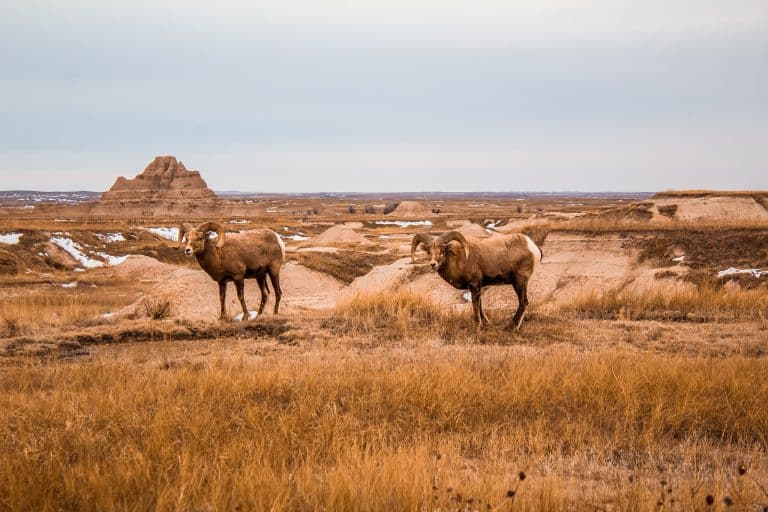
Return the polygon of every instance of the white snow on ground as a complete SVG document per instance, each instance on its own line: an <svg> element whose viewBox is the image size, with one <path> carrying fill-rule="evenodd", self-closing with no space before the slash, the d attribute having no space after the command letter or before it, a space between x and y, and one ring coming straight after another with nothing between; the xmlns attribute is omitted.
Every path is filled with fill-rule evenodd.
<svg viewBox="0 0 768 512"><path fill-rule="evenodd" d="M680 256L672 258L672 261L677 262L682 262L685 260L685 256L683 255Z"/></svg>
<svg viewBox="0 0 768 512"><path fill-rule="evenodd" d="M249 316L248 320L252 320L256 318L258 316L258 312L250 311L249 312ZM242 321L244 316L242 312L241 312L233 318L236 321Z"/></svg>
<svg viewBox="0 0 768 512"><path fill-rule="evenodd" d="M756 278L760 278L764 275L768 275L768 270L752 269L738 269L734 267L731 267L727 269L720 271L717 276L720 278L725 276L741 274L747 274L751 275Z"/></svg>
<svg viewBox="0 0 768 512"><path fill-rule="evenodd" d="M94 268L103 267L104 263L101 261L95 260L88 257L82 252L82 247L71 239L63 237L52 237L50 241L68 253L81 264L84 268Z"/></svg>
<svg viewBox="0 0 768 512"><path fill-rule="evenodd" d="M245 219L235 219L237 220L232 220L228 223L233 224L246 224L248 221Z"/></svg>
<svg viewBox="0 0 768 512"><path fill-rule="evenodd" d="M111 233L103 234L97 233L96 236L98 238L103 242L108 243L113 243L125 241L126 239L122 233Z"/></svg>
<svg viewBox="0 0 768 512"><path fill-rule="evenodd" d="M71 283L66 283L59 285L63 288L73 288L78 286L78 283L76 282L69 282Z"/></svg>
<svg viewBox="0 0 768 512"><path fill-rule="evenodd" d="M432 226L432 222L428 220L422 221L375 221L374 224L379 225L395 225L400 227L423 226Z"/></svg>
<svg viewBox="0 0 768 512"><path fill-rule="evenodd" d="M178 227L149 227L144 229L154 234L155 235L171 241L178 241L178 237L179 231Z"/></svg>
<svg viewBox="0 0 768 512"><path fill-rule="evenodd" d="M9 233L5 234L0 234L0 243L12 245L18 244L20 239L24 235L21 233Z"/></svg>
<svg viewBox="0 0 768 512"><path fill-rule="evenodd" d="M466 291L462 296L467 302L471 302L472 300L472 296L470 291Z"/></svg>
<svg viewBox="0 0 768 512"><path fill-rule="evenodd" d="M109 266L114 266L122 264L128 257L128 255L120 256L114 256L107 253L101 252L96 252L95 254L100 257L104 259Z"/></svg>

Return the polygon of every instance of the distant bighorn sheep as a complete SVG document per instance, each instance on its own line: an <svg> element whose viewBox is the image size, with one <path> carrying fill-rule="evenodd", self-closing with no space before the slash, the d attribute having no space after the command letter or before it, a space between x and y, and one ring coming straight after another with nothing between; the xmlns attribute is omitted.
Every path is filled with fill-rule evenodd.
<svg viewBox="0 0 768 512"><path fill-rule="evenodd" d="M436 237L422 233L413 237L411 253L413 261L417 247L422 247L431 257L430 265L446 282L459 289L470 289L475 322L481 325L490 323L482 308L481 298L482 288L486 286L508 284L513 286L518 297L519 305L510 326L519 329L528 303L527 286L536 264L541 261L543 254L540 248L526 235L518 233L514 234L500 235L485 239L466 237L457 231L451 231Z"/></svg>
<svg viewBox="0 0 768 512"><path fill-rule="evenodd" d="M259 316L264 310L268 295L266 276L270 278L275 294L274 314L278 313L282 293L279 280L280 269L285 256L285 246L279 235L269 229L259 229L240 234L226 235L221 225L213 222L205 222L183 233L183 224L180 230L180 242L186 237L184 252L187 256L195 256L201 268L218 284L221 309L219 319L226 320L225 299L227 282L231 281L235 283L238 298L243 311L243 320L248 319L249 314L244 298L244 279L255 278L261 291L261 302L258 312ZM214 231L218 236L214 240L208 235Z"/></svg>

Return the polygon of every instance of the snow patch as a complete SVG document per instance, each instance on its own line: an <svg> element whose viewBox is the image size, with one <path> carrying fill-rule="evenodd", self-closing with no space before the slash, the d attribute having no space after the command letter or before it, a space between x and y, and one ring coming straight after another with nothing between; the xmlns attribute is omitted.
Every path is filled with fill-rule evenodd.
<svg viewBox="0 0 768 512"><path fill-rule="evenodd" d="M751 275L756 278L760 278L764 275L768 275L768 270L752 269L738 269L734 267L729 268L718 272L717 277L720 278L731 275L746 274Z"/></svg>
<svg viewBox="0 0 768 512"><path fill-rule="evenodd" d="M380 220L373 223L379 225L395 225L401 227L424 226L432 226L432 222L428 220L420 221L396 221Z"/></svg>
<svg viewBox="0 0 768 512"><path fill-rule="evenodd" d="M20 239L24 234L16 232L14 233L0 234L0 243L11 245L18 244Z"/></svg>
<svg viewBox="0 0 768 512"><path fill-rule="evenodd" d="M74 288L78 286L78 283L76 282L69 282L71 283L66 283L59 285L63 288Z"/></svg>
<svg viewBox="0 0 768 512"><path fill-rule="evenodd" d="M96 237L100 239L102 242L109 243L114 243L119 242L126 241L126 239L122 233L108 233L104 234L96 233Z"/></svg>
<svg viewBox="0 0 768 512"><path fill-rule="evenodd" d="M470 302L472 301L472 295L470 291L467 291L463 293L462 297L463 297L465 301Z"/></svg>
<svg viewBox="0 0 768 512"><path fill-rule="evenodd" d="M246 224L248 221L245 219L235 219L237 220L232 220L228 223L233 224Z"/></svg>
<svg viewBox="0 0 768 512"><path fill-rule="evenodd" d="M248 320L252 320L256 318L258 316L258 312L250 311L249 312L249 316ZM243 314L242 312L237 315L234 318L235 321L243 321Z"/></svg>
<svg viewBox="0 0 768 512"><path fill-rule="evenodd" d="M685 260L685 256L683 255L680 256L672 258L672 261L677 262L682 262Z"/></svg>
<svg viewBox="0 0 768 512"><path fill-rule="evenodd" d="M149 227L144 229L150 232L155 235L168 240L174 241L178 241L178 237L179 229L176 227Z"/></svg>
<svg viewBox="0 0 768 512"><path fill-rule="evenodd" d="M119 256L114 256L107 253L101 252L96 252L95 254L100 257L104 259L109 266L114 266L119 265L126 261L129 255Z"/></svg>
<svg viewBox="0 0 768 512"><path fill-rule="evenodd" d="M62 249L79 262L84 268L93 268L104 267L104 262L92 259L82 253L82 247L71 239L63 237L52 237L50 241Z"/></svg>

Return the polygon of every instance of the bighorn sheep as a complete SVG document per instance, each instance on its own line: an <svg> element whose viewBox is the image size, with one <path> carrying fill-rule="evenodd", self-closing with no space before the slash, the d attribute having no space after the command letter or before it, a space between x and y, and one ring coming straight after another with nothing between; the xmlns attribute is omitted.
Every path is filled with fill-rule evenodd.
<svg viewBox="0 0 768 512"><path fill-rule="evenodd" d="M260 229L237 235L225 235L224 230L220 224L212 222L205 222L183 233L183 224L180 230L180 242L186 237L184 252L188 257L194 255L202 269L218 284L221 309L219 319L226 320L225 299L227 282L231 281L235 283L238 298L243 311L243 320L248 319L249 314L244 298L244 279L255 278L261 291L261 301L258 314L263 313L268 295L266 276L270 278L275 294L274 315L278 313L282 293L279 281L280 268L285 256L285 246L279 235L269 229ZM214 240L208 235L214 231L218 236Z"/></svg>
<svg viewBox="0 0 768 512"><path fill-rule="evenodd" d="M413 262L416 250L419 246L430 254L430 265L446 282L459 289L470 289L475 322L481 325L490 323L482 308L481 295L483 286L511 284L516 292L519 304L510 326L519 330L528 303L527 286L536 264L542 260L543 253L534 241L526 235L518 233L514 234L500 235L485 239L466 237L457 231L451 231L437 237L422 233L415 235L412 242L411 257Z"/></svg>

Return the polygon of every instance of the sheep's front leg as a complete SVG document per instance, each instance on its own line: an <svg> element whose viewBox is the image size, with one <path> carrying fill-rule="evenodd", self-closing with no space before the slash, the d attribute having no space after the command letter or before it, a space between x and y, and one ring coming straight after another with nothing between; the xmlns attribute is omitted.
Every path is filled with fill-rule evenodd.
<svg viewBox="0 0 768 512"><path fill-rule="evenodd" d="M480 285L476 285L470 284L469 289L471 296L472 303L475 323L480 326L482 326L484 313L483 314L481 299L482 288Z"/></svg>
<svg viewBox="0 0 768 512"><path fill-rule="evenodd" d="M249 314L244 297L244 278L240 278L235 280L234 281L238 298L243 311L243 321L247 321L249 318Z"/></svg>
<svg viewBox="0 0 768 512"><path fill-rule="evenodd" d="M218 283L219 288L220 306L220 321L226 321L226 310L225 306L226 290L226 283L227 282L223 281Z"/></svg>

